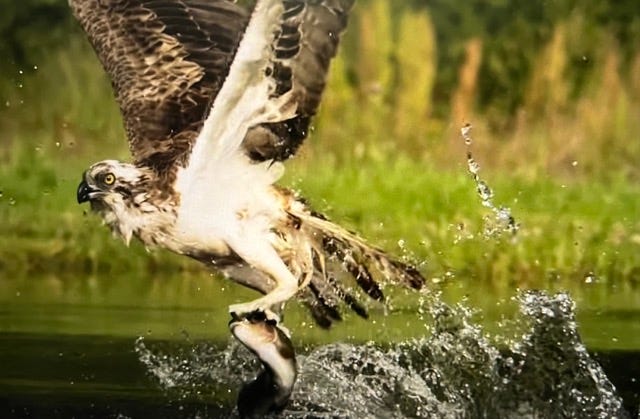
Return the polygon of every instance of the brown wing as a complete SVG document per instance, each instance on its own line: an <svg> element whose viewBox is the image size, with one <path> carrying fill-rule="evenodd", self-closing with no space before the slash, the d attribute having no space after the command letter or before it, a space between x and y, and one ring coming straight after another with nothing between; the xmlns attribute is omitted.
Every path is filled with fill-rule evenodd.
<svg viewBox="0 0 640 419"><path fill-rule="evenodd" d="M123 114L125 127L130 141L130 148L135 160L159 168L185 156L201 127L209 106L225 79L232 59L248 20L248 12L234 3L223 0L69 0L72 10L86 32L101 62L111 78L115 95Z"/></svg>
<svg viewBox="0 0 640 419"><path fill-rule="evenodd" d="M176 160L184 162L216 96L226 78L236 50L248 23L250 12L233 2L225 0L68 0L74 13L86 32L100 60L111 78L114 91L123 115L132 153L135 160L160 170L172 166ZM297 101L297 117L281 122L261 125L250 129L242 145L254 160L284 160L295 152L306 136L311 118L316 112L324 86L330 60L335 55L340 35L346 26L347 16L354 0L283 0L284 10L281 29L274 47L273 77L277 83L276 96L293 90Z"/></svg>
<svg viewBox="0 0 640 419"><path fill-rule="evenodd" d="M294 154L307 135L311 119L316 113L326 81L326 77L331 59L335 56L340 37L346 26L348 15L355 0L283 0L285 11L283 15L281 30L275 46L274 69L273 75L277 82L277 95L293 90L298 103L297 116L287 121L270 124L263 124L249 131L244 142L245 148L254 160L284 160Z"/></svg>

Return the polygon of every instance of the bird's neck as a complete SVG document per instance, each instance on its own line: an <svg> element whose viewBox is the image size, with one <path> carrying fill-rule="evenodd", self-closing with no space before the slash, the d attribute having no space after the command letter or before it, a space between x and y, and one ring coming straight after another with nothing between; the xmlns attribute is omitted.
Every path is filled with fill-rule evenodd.
<svg viewBox="0 0 640 419"><path fill-rule="evenodd" d="M175 209L171 199L158 196L153 196L145 190L138 190L130 199L111 202L111 205L100 211L105 223L109 226L113 233L122 238L127 245L135 235L146 246L154 246L162 244L176 218Z"/></svg>

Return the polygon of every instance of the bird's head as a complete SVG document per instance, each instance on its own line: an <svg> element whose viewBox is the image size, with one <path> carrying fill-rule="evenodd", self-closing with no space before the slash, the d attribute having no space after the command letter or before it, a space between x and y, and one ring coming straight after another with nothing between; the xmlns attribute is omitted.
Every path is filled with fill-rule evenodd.
<svg viewBox="0 0 640 419"><path fill-rule="evenodd" d="M134 215L134 211L140 209L147 199L148 185L152 175L150 170L133 165L112 160L106 160L94 164L89 169L85 171L77 190L77 203L89 202L93 211L98 212L112 229L122 232L123 224ZM125 232L124 236L131 236Z"/></svg>
<svg viewBox="0 0 640 419"><path fill-rule="evenodd" d="M133 200L136 195L142 191L149 178L148 172L131 164L124 163L113 160L106 160L94 164L87 170L83 173L82 180L79 185L77 191L77 199L78 203L90 202L93 210L99 211L107 207L115 210L117 206L125 204Z"/></svg>

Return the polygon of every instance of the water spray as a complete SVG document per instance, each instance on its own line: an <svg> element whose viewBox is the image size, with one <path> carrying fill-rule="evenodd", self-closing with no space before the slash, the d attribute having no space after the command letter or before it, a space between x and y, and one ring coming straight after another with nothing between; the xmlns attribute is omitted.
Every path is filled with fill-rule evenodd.
<svg viewBox="0 0 640 419"><path fill-rule="evenodd" d="M496 206L493 201L494 194L492 190L486 182L479 176L480 167L473 157L471 149L473 141L471 134L472 125L468 123L461 128L461 134L465 144L468 170L476 184L476 190L483 206L490 209L494 215L494 220L485 219L486 222L484 230L484 236L488 238L497 236L503 232L507 232L514 236L518 231L520 226L512 215L510 208L502 206Z"/></svg>

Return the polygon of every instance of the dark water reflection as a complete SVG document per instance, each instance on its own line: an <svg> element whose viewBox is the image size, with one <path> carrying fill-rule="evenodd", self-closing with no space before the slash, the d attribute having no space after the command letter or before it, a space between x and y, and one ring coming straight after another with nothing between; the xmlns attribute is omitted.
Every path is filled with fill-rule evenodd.
<svg viewBox="0 0 640 419"><path fill-rule="evenodd" d="M566 294L524 293L517 301L520 313L511 318L512 330L499 336L475 323L467 305L446 305L438 296L427 297L419 309L424 327L423 336L384 344L364 343L312 344L301 352L299 360L302 370L286 417L455 418L637 417L640 398L640 350L586 350L574 317L574 303ZM179 333L167 340L153 335L112 337L102 334L66 334L4 330L0 337L0 417L119 417L123 418L168 417L235 417L233 406L239 384L255 375L258 365L244 349L223 338L201 340ZM132 321L135 327L143 310L103 310L101 314L119 322ZM168 319L188 321L198 310L179 316L169 313ZM10 323L6 306L2 317L4 326ZM78 313L61 316L78 323ZM41 313L35 317L44 321L46 317ZM83 318L89 323L94 315Z"/></svg>

